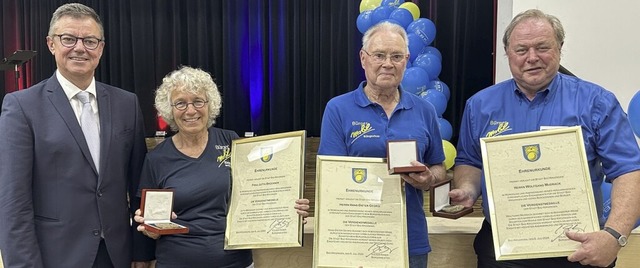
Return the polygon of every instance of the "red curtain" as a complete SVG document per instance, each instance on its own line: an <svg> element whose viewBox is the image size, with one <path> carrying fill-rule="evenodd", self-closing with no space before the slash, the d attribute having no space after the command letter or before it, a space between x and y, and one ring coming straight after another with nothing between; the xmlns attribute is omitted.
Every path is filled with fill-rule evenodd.
<svg viewBox="0 0 640 268"><path fill-rule="evenodd" d="M2 46L2 59L9 57L17 50L35 50L30 47L32 43L29 35L24 33L30 26L28 19L22 14L20 10L25 10L19 6L23 5L22 1L16 0L3 0L0 5L2 14L0 16L1 25L0 34ZM24 64L18 66L17 71L11 66L3 66L4 72L2 82L2 87L6 93L12 92L21 89L27 88L33 84L32 61L28 61Z"/></svg>

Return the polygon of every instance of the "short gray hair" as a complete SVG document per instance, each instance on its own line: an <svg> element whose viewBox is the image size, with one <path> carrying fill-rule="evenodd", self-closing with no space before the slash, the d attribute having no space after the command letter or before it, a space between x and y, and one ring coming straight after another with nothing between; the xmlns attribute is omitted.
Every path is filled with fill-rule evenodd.
<svg viewBox="0 0 640 268"><path fill-rule="evenodd" d="M222 105L222 101L220 93L211 75L203 70L186 66L184 66L168 74L163 78L162 83L156 91L155 100L155 107L160 115L171 128L172 130L177 131L178 129L173 113L171 99L172 92L177 91L196 95L202 93L206 95L208 101L207 105L209 116L207 123L207 129L215 123L215 119L219 116Z"/></svg>
<svg viewBox="0 0 640 268"><path fill-rule="evenodd" d="M82 4L78 3L69 3L61 6L56 9L52 16L49 29L48 36L54 36L54 28L56 24L62 17L69 16L75 18L83 18L88 17L93 19L98 25L100 32L100 36L99 38L104 40L104 31L102 23L100 18L98 14L91 8Z"/></svg>
<svg viewBox="0 0 640 268"><path fill-rule="evenodd" d="M364 34L362 38L362 49L367 50L369 45L370 40L373 35L379 32L391 32L399 34L405 42L406 46L405 47L408 54L408 39L407 34L403 27L397 24L385 21L383 21L369 28Z"/></svg>
<svg viewBox="0 0 640 268"><path fill-rule="evenodd" d="M562 24L558 18L552 15L547 14L537 9L530 9L520 13L514 17L506 29L502 41L506 50L509 44L509 39L515 27L521 22L530 19L544 20L550 23L555 35L558 45L562 47L565 37L565 32L563 28Z"/></svg>

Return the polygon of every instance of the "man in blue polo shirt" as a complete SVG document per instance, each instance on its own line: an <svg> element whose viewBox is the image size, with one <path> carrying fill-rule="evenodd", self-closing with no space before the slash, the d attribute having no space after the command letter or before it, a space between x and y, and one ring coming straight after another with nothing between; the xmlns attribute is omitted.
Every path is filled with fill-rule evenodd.
<svg viewBox="0 0 640 268"><path fill-rule="evenodd" d="M405 182L407 213L409 260L411 268L423 268L427 266L427 254L431 251L427 234L427 225L423 207L423 191L428 189L434 182L446 179L443 163L445 158L435 110L431 104L415 95L402 90L400 84L409 58L406 33L402 27L388 22L383 22L372 27L363 35L363 44L360 54L361 63L365 71L366 81L361 83L357 89L334 98L328 102L324 112L318 154L327 155L369 157L386 157L386 140L417 140L418 149L418 161L413 161L413 165L427 165L427 170L421 173L413 173L401 175Z"/></svg>
<svg viewBox="0 0 640 268"><path fill-rule="evenodd" d="M615 96L610 92L595 84L570 76L558 74L561 51L564 40L564 30L559 20L538 10L528 10L516 16L505 31L503 42L513 78L480 91L467 101L461 125L454 177L454 189L450 194L452 202L470 206L483 194L482 204L486 219L474 242L479 267L613 267L618 252L626 242L623 238L629 235L640 213L640 151L625 114ZM497 262L495 258L484 177L480 144L480 138L541 130L551 127L574 126L581 126L600 224L603 230L589 233L567 233L567 238L580 242L580 247L568 257L548 258ZM611 213L606 221L602 216L602 194L600 186L606 176L607 180L613 182Z"/></svg>

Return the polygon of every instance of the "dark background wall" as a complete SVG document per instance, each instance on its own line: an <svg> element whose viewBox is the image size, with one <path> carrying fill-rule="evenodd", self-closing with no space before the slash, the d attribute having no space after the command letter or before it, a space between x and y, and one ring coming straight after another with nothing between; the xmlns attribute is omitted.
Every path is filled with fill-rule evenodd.
<svg viewBox="0 0 640 268"><path fill-rule="evenodd" d="M220 87L223 98L223 111L216 125L237 131L241 135L246 131L252 131L259 135L305 129L309 136L319 136L323 108L330 98L354 89L364 77L358 58L362 35L356 26L360 0L208 0L173 1L167 0L112 0L108 1L79 1L93 8L100 14L105 28L106 48L96 74L97 80L134 92L139 96L144 113L147 133L150 137L159 129L153 104L154 91L166 74L184 64L201 68L211 73ZM493 57L494 1L442 0L414 0L421 13L420 17L429 18L436 24L437 34L433 44L442 54L442 71L438 78L450 86L451 96L443 117L452 123L455 141L465 100L475 92L493 83ZM45 41L52 12L60 5L69 1L51 0L3 0L0 4L0 49L3 58L18 50L35 50L40 52L21 68L18 88L23 89L51 76L55 69L54 58L47 52ZM16 89L13 71L8 70L0 78L0 98Z"/></svg>

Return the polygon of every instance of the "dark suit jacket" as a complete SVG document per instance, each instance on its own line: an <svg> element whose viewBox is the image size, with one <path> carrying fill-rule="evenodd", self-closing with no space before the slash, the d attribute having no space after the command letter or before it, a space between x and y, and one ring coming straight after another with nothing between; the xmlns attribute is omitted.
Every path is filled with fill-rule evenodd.
<svg viewBox="0 0 640 268"><path fill-rule="evenodd" d="M132 212L139 207L139 200L135 198L139 180L139 175L146 151L142 114L136 95L118 88L96 82L97 98L99 110L101 147L100 167L95 167L78 121L60 84L54 75L32 87L5 95L0 116L0 250L6 267L91 267L97 252L102 232L114 267L129 267L132 259L133 238L144 243L153 243L153 240L143 238L131 225ZM127 197L132 197L130 209Z"/></svg>

